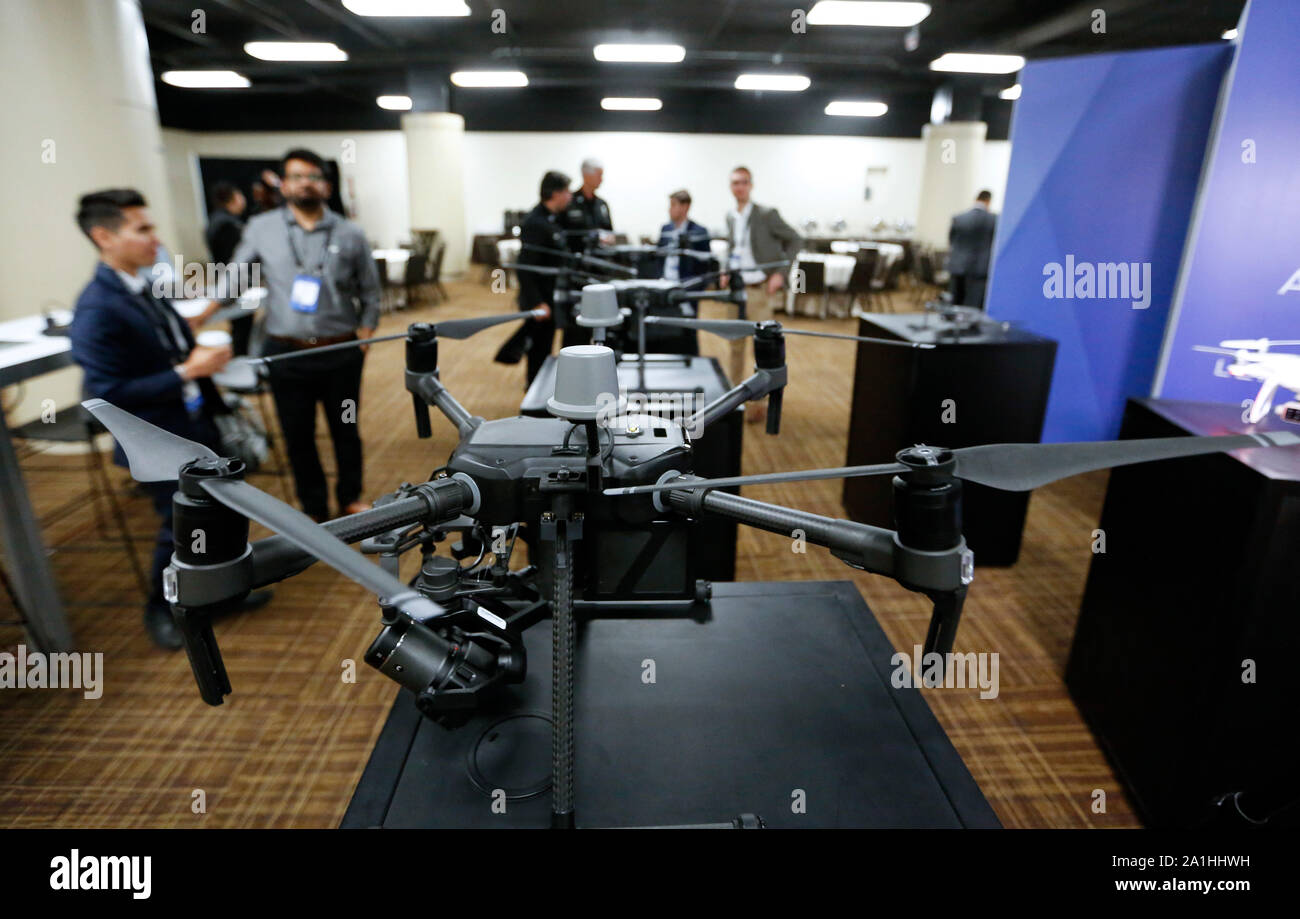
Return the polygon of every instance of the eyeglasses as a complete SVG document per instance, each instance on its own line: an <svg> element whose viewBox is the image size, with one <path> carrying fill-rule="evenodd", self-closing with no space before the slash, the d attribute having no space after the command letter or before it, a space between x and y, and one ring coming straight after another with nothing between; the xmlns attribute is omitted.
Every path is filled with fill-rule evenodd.
<svg viewBox="0 0 1300 919"><path fill-rule="evenodd" d="M322 173L316 172L314 173L286 173L284 177L284 181L300 181L319 182L324 180L325 176Z"/></svg>

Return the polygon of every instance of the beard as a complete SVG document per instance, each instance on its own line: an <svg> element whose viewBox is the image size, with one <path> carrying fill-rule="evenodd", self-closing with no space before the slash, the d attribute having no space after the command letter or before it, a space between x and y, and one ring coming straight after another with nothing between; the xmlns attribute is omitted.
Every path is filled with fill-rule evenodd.
<svg viewBox="0 0 1300 919"><path fill-rule="evenodd" d="M288 199L291 204L304 211L311 212L318 209L323 205L324 201L322 196L310 192L297 195Z"/></svg>

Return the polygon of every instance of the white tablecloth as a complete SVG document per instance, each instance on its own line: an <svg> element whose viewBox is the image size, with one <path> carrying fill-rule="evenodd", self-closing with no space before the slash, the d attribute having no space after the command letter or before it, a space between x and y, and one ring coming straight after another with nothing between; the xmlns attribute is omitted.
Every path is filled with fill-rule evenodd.
<svg viewBox="0 0 1300 919"><path fill-rule="evenodd" d="M894 243L862 241L834 240L830 244L833 253L842 254L851 254L866 249L874 249L880 253L883 268L887 269L895 262L902 258L905 250L901 245Z"/></svg>
<svg viewBox="0 0 1300 919"><path fill-rule="evenodd" d="M503 266L508 266L514 264L518 259L522 246L522 241L518 238L509 238L500 240L496 244L499 264Z"/></svg>
<svg viewBox="0 0 1300 919"><path fill-rule="evenodd" d="M395 249L372 249L372 257L385 260L389 283L400 285L405 282L405 269L410 257L410 250L399 248Z"/></svg>

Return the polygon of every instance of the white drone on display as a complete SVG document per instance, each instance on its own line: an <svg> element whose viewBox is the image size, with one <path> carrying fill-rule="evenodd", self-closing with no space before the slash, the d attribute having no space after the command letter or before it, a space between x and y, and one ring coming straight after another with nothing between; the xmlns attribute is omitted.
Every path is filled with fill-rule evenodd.
<svg viewBox="0 0 1300 919"><path fill-rule="evenodd" d="M1300 340L1273 340L1262 338L1254 340L1227 340L1220 342L1218 347L1195 346L1194 350L1210 353L1232 355L1233 361L1225 366L1216 366L1216 372L1235 379L1259 381L1260 387L1247 412L1246 419L1251 424L1259 423L1268 415L1278 389L1288 390L1292 393L1293 399L1277 407L1276 413L1284 421L1300 424L1300 354L1271 352L1270 347L1300 347Z"/></svg>

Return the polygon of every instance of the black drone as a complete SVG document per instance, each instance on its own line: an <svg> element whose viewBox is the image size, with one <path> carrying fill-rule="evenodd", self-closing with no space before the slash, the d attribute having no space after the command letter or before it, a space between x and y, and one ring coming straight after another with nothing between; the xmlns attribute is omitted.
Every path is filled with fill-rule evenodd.
<svg viewBox="0 0 1300 919"><path fill-rule="evenodd" d="M633 607L698 614L709 603L711 587L695 578L684 543L697 520L719 516L826 547L852 568L888 576L934 603L924 650L943 654L951 650L975 561L962 536L962 481L1020 492L1088 470L1175 457L1300 443L1300 436L1284 433L1069 444L1007 444L955 449L918 445L899 452L895 463L706 480L692 475L692 440L709 436L709 426L746 401L769 398L769 432L779 429L779 400L787 379L784 329L776 322L666 320L735 337L755 337L755 373L688 418L673 420L627 412L618 388L614 350L599 343L561 350L549 418L513 417L488 421L469 412L438 378L439 341L536 314L525 313L410 325L405 334L368 341L405 340L405 388L411 393L418 437L431 437L430 405L458 430L459 443L424 483L401 485L367 511L320 524L245 481L243 464L147 423L100 399L83 404L121 443L137 481L179 481L174 500L175 551L164 581L203 700L217 706L232 689L212 629L213 617L237 605L252 589L285 579L321 560L378 596L382 629L365 654L365 661L415 694L419 710L447 727L463 723L488 697L526 674L522 631L549 616L552 627L552 826L574 827L574 689L575 615L613 615ZM719 492L721 486L893 474L895 530L888 530ZM408 584L396 577L398 558L418 546L421 570ZM529 541L531 565L512 570L509 562L517 537ZM278 534L249 544L250 518ZM359 542L382 559L377 566L347 546ZM646 577L647 558L675 559ZM435 547L456 535L450 555L438 555Z"/></svg>

